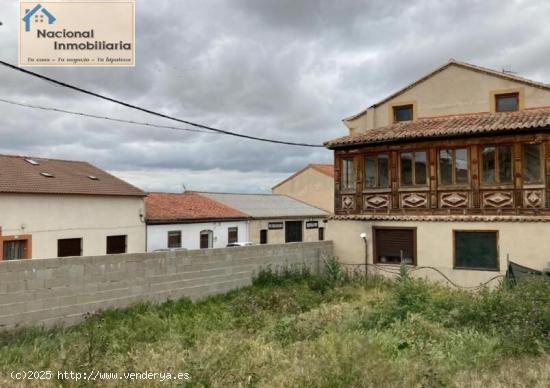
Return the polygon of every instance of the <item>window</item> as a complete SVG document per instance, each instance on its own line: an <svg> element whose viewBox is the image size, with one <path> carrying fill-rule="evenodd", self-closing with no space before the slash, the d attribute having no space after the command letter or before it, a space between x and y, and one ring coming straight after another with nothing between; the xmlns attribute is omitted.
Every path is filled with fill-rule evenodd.
<svg viewBox="0 0 550 388"><path fill-rule="evenodd" d="M455 268L489 270L499 270L498 259L498 232L494 231L454 231L454 241L455 245L454 250L455 263Z"/></svg>
<svg viewBox="0 0 550 388"><path fill-rule="evenodd" d="M519 111L519 93L509 93L507 94L501 94L495 95L495 112L502 112Z"/></svg>
<svg viewBox="0 0 550 388"><path fill-rule="evenodd" d="M82 254L82 238L71 238L67 239L58 239L58 252L57 257L79 256L83 255Z"/></svg>
<svg viewBox="0 0 550 388"><path fill-rule="evenodd" d="M351 159L342 159L342 175L341 177L342 189L347 190L355 188L355 169L354 160L350 158Z"/></svg>
<svg viewBox="0 0 550 388"><path fill-rule="evenodd" d="M468 149L442 149L439 153L439 162L440 184L445 185L449 185L468 184Z"/></svg>
<svg viewBox="0 0 550 388"><path fill-rule="evenodd" d="M540 144L523 144L523 173L524 183L540 183L542 180L542 164L541 159L542 153Z"/></svg>
<svg viewBox="0 0 550 388"><path fill-rule="evenodd" d="M497 146L487 146L482 149L482 182L486 184L507 183L512 183L512 150L510 145L501 145Z"/></svg>
<svg viewBox="0 0 550 388"><path fill-rule="evenodd" d="M238 227L229 227L228 230L228 243L234 243L238 242Z"/></svg>
<svg viewBox="0 0 550 388"><path fill-rule="evenodd" d="M181 248L181 231L169 231L167 234L168 239L168 243L167 244L168 248Z"/></svg>
<svg viewBox="0 0 550 388"><path fill-rule="evenodd" d="M364 175L365 178L364 183L364 188L388 188L390 179L389 178L389 159L388 154L380 154L378 155L368 155L365 157L364 170L365 168Z"/></svg>
<svg viewBox="0 0 550 388"><path fill-rule="evenodd" d="M267 229L263 229L261 230L260 231L260 244L267 244L268 242L268 231Z"/></svg>
<svg viewBox="0 0 550 388"><path fill-rule="evenodd" d="M318 239L319 241L323 241L324 239L324 227L320 227L318 230Z"/></svg>
<svg viewBox="0 0 550 388"><path fill-rule="evenodd" d="M416 265L416 230L413 228L373 228L374 238L374 263L399 264L402 262L406 264L412 264Z"/></svg>
<svg viewBox="0 0 550 388"><path fill-rule="evenodd" d="M16 260L23 259L27 258L28 240L12 240L3 242L3 260Z"/></svg>
<svg viewBox="0 0 550 388"><path fill-rule="evenodd" d="M302 240L302 221L286 221L285 224L285 241L286 243L295 242L301 242Z"/></svg>
<svg viewBox="0 0 550 388"><path fill-rule="evenodd" d="M406 152L401 154L401 184L405 186L418 185L427 185L427 155L425 151L416 151L414 152Z"/></svg>
<svg viewBox="0 0 550 388"><path fill-rule="evenodd" d="M200 249L204 249L213 248L213 232L210 230L204 230L200 232Z"/></svg>
<svg viewBox="0 0 550 388"><path fill-rule="evenodd" d="M116 236L107 236L107 248L106 253L109 254L117 254L126 253L127 245L127 236L125 235L120 235Z"/></svg>
<svg viewBox="0 0 550 388"><path fill-rule="evenodd" d="M398 122L409 121L413 120L413 105L411 104L409 105L397 106L393 107L393 112L394 122L396 123Z"/></svg>

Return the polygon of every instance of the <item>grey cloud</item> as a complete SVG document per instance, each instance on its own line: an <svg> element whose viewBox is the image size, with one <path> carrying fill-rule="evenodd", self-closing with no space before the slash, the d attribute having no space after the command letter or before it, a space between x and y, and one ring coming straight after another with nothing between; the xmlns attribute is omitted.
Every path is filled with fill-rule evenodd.
<svg viewBox="0 0 550 388"><path fill-rule="evenodd" d="M550 71L547 66L547 45L550 28L545 20L550 4L542 1L444 1L242 0L167 1L137 1L137 64L135 68L115 69L67 68L63 69L41 68L38 72L171 115L242 133L294 141L316 143L347 133L341 119L364 108L447 61L450 57L496 68L510 65L523 76L550 81ZM179 190L182 181L192 183L193 189L264 191L280 179L310 162L330 162L333 154L327 150L271 145L223 136L171 131L25 109L0 103L0 152L87 160L122 176L147 190ZM180 126L176 123L114 105L0 68L0 94L2 98L141 121ZM17 56L17 4L11 3L5 9L0 29L0 50L2 59L15 63Z"/></svg>

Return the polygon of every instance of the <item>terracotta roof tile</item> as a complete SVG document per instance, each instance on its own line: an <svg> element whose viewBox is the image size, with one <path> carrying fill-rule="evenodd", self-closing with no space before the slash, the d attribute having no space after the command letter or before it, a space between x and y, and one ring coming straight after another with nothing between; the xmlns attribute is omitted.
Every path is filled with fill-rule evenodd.
<svg viewBox="0 0 550 388"><path fill-rule="evenodd" d="M516 112L468 114L452 116L419 119L414 121L398 123L391 125L374 129L355 135L349 135L325 142L325 146L330 149L355 145L379 144L384 143L432 138L440 138L475 135L499 132L527 130L537 128L543 128L550 129L550 108L541 108L520 111Z"/></svg>
<svg viewBox="0 0 550 388"><path fill-rule="evenodd" d="M50 159L22 156L0 155L0 193L60 194L97 195L124 196L146 196L144 192L120 179L86 162L65 160ZM37 164L31 164L26 160L33 160Z"/></svg>
<svg viewBox="0 0 550 388"><path fill-rule="evenodd" d="M149 223L205 220L240 219L250 218L248 215L228 206L214 200L193 192L186 193L151 193L145 198L146 218Z"/></svg>

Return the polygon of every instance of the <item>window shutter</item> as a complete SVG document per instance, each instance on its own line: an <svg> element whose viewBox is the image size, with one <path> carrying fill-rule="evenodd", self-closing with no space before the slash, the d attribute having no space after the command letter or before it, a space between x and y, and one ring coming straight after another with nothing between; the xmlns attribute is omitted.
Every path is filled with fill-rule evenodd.
<svg viewBox="0 0 550 388"><path fill-rule="evenodd" d="M402 256L406 263L411 264L415 263L414 240L414 230L410 229L375 229L376 258L376 262L383 263L400 263Z"/></svg>

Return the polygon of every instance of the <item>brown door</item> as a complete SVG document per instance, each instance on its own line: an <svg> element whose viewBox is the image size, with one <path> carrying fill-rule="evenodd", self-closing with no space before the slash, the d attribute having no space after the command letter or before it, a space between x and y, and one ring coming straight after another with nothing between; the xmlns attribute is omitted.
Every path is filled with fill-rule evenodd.
<svg viewBox="0 0 550 388"><path fill-rule="evenodd" d="M319 241L323 241L324 239L324 227L320 227L318 230L318 239Z"/></svg>
<svg viewBox="0 0 550 388"><path fill-rule="evenodd" d="M238 242L238 227L232 227L228 228L228 244L234 243Z"/></svg>
<svg viewBox="0 0 550 388"><path fill-rule="evenodd" d="M416 265L416 229L412 228L374 228L374 262L379 263L398 264L402 263Z"/></svg>
<svg viewBox="0 0 550 388"><path fill-rule="evenodd" d="M261 230L260 231L260 244L267 244L268 242L268 231L267 229L263 229Z"/></svg>
<svg viewBox="0 0 550 388"><path fill-rule="evenodd" d="M205 230L200 232L200 249L205 249L212 248L213 246L213 232L209 230Z"/></svg>

